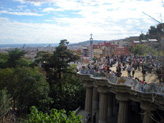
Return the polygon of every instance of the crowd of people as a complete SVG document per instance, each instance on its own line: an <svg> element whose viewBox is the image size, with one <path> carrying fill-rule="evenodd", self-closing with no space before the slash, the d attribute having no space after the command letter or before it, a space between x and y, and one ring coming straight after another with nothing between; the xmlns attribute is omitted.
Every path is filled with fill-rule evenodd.
<svg viewBox="0 0 164 123"><path fill-rule="evenodd" d="M118 56L106 57L100 58L93 62L94 61L89 62L85 67L84 64L80 70L80 72L83 74L91 74L96 75L97 72L98 74L97 75L103 74L101 75L108 78L109 76L116 77L121 77L123 71L127 71L127 75L126 77L134 79L136 79L138 82L145 83L144 85L148 85L146 83L146 73L156 74L160 83L164 83L164 67L160 61L156 58L150 57L152 56L139 57L135 55L131 55L127 56ZM93 116L93 118L92 118L89 113L85 120L86 123L92 122L90 121L96 122L96 112ZM142 80L140 77L140 79L136 77L135 76L136 71L141 73L142 77ZM141 86L141 91L144 92L145 92L146 88L145 90L144 86ZM156 88L154 84L153 83L152 87ZM113 70L114 67L116 67L116 70Z"/></svg>
<svg viewBox="0 0 164 123"><path fill-rule="evenodd" d="M121 77L122 75L122 71L127 71L127 77L130 78L134 78L142 82L144 82L146 81L145 78L147 72L149 73L156 74L158 77L159 82L164 82L164 68L162 67L162 63L160 63L157 59L150 56L140 57L139 57L135 55L131 55L127 56L116 56L108 57L110 56L100 58L93 62L90 62L86 65L88 66L82 66L81 73L86 73L93 74L97 72L102 72L106 74L107 75L106 73L109 73L114 76ZM135 75L136 70L140 71L142 75L142 80L139 80L139 78L136 78ZM111 68L115 66L116 67L116 71L112 71Z"/></svg>

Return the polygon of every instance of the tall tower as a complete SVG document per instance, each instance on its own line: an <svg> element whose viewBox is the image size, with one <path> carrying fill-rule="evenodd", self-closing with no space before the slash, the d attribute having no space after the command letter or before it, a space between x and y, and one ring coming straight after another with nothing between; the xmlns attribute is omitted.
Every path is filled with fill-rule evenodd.
<svg viewBox="0 0 164 123"><path fill-rule="evenodd" d="M94 60L93 59L93 40L92 36L93 34L91 32L90 37L91 35L90 42L90 61Z"/></svg>

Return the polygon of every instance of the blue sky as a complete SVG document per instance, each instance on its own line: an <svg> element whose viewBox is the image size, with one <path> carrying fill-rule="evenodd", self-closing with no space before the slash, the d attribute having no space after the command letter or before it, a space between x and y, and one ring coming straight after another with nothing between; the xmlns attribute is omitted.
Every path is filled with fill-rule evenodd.
<svg viewBox="0 0 164 123"><path fill-rule="evenodd" d="M59 43L61 39L67 39L70 43L74 43L84 41L90 39L90 33L93 33L93 39L98 40L112 40L125 38L131 36L138 36L141 32L146 33L150 26L152 25L156 26L158 23L153 20L149 17L141 13L144 12L150 15L160 21L163 21L164 15L164 6L163 8L161 0L0 0L0 44L39 43Z"/></svg>

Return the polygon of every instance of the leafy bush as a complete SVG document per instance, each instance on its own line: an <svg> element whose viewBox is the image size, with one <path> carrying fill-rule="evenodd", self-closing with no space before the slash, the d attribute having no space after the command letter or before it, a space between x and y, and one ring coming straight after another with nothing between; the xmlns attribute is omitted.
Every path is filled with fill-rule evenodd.
<svg viewBox="0 0 164 123"><path fill-rule="evenodd" d="M70 112L69 115L66 115L66 111L64 110L60 110L60 111L56 109L51 109L51 111L49 115L46 113L44 113L40 111L39 112L35 106L34 106L29 110L31 110L31 114L29 115L29 119L25 122L32 123L82 123L81 118L81 116L75 116L75 113L74 112Z"/></svg>

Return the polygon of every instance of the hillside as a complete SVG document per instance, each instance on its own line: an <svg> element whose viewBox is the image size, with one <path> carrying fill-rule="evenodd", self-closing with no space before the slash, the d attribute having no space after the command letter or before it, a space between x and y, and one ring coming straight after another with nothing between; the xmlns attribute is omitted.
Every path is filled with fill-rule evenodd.
<svg viewBox="0 0 164 123"><path fill-rule="evenodd" d="M86 46L90 45L90 41L88 41L90 40L81 42L77 43L71 44L68 46ZM95 44L101 42L108 41L106 40L93 40L93 44Z"/></svg>

